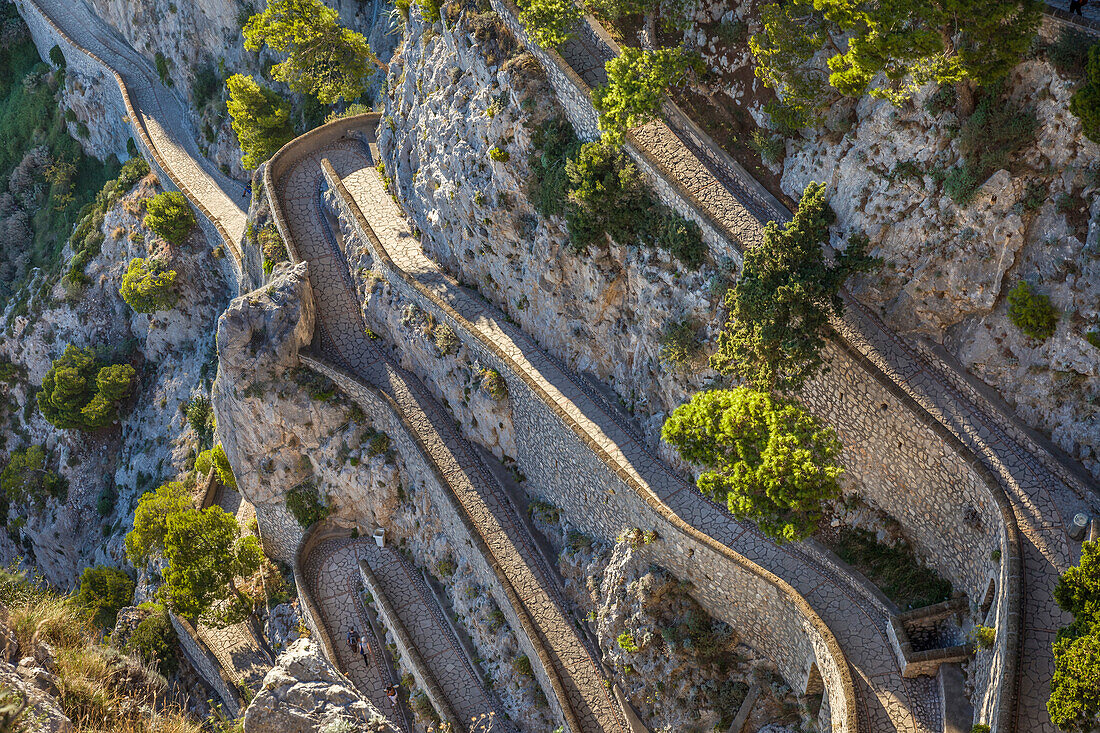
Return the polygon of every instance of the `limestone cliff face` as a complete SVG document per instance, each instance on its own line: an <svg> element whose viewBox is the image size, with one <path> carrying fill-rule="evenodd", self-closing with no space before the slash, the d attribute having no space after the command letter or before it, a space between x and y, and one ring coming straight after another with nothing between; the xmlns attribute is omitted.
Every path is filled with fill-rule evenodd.
<svg viewBox="0 0 1100 733"><path fill-rule="evenodd" d="M368 733L390 733L399 729L383 716L324 656L317 644L308 639L300 639L292 644L279 658L276 665L266 676L262 687L245 711L243 725L245 733L311 733L315 731L352 730Z"/></svg>
<svg viewBox="0 0 1100 733"><path fill-rule="evenodd" d="M1007 85L1013 103L1034 111L1038 124L1035 142L1019 153L1015 173L1000 169L984 182L967 206L953 204L933 174L948 168L959 158L958 121L951 112L931 117L922 105L930 91L905 108L866 98L856 107L853 127L843 138L813 136L789 144L781 182L786 193L796 197L809 180L826 180L834 191L832 202L842 228L865 230L885 267L852 283L856 296L877 308L892 327L942 343L969 369L997 389L1025 421L1051 434L1055 442L1100 476L1100 428L1095 424L1093 400L1100 391L1098 352L1083 337L1100 323L1100 259L1096 184L1091 172L1100 149L1082 135L1079 121L1069 111L1069 99L1077 84L1042 59L1024 61L1009 78ZM1048 296L1063 315L1055 335L1044 343L1027 337L1008 320L1005 294L1021 279Z"/></svg>
<svg viewBox="0 0 1100 733"><path fill-rule="evenodd" d="M70 294L57 282L31 299L26 315L13 316L10 329L0 338L0 355L26 373L2 387L10 401L5 418L13 423L4 453L32 444L45 445L70 483L67 502L49 502L45 511L37 514L24 507L12 507L27 523L17 531L0 535L0 560L6 563L22 554L52 582L63 588L72 584L83 566L92 562L123 563L121 538L130 527L130 512L143 492L155 488L157 482L187 470L197 441L178 406L203 389L213 351L212 331L216 316L225 302L228 284L202 231L197 228L182 246L170 246L141 224L141 201L157 191L156 178L150 175L106 214L102 230L105 236L101 252L86 265L89 284L82 292ZM51 363L70 344L95 349L104 360L134 363L138 370L136 395L117 427L89 434L76 430L57 430L42 418L31 391L40 384ZM179 299L174 309L148 314L135 314L118 295L119 284L131 257L160 257L177 275Z"/></svg>

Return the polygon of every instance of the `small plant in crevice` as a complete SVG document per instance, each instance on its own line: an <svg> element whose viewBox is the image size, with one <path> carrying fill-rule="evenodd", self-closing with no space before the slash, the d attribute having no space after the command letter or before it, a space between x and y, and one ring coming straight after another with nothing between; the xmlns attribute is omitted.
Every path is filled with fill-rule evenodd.
<svg viewBox="0 0 1100 733"><path fill-rule="evenodd" d="M1029 337L1044 341L1055 333L1060 313L1051 303L1048 296L1034 291L1027 281L1021 280L1008 294L1008 316L1011 322Z"/></svg>
<svg viewBox="0 0 1100 733"><path fill-rule="evenodd" d="M507 384L501 374L496 369L488 368L481 371L481 386L494 400L501 401L506 400L509 394Z"/></svg>
<svg viewBox="0 0 1100 733"><path fill-rule="evenodd" d="M438 350L440 355L450 355L456 353L460 347L461 343L457 334L452 327L444 323L438 323L432 329L432 339L434 344Z"/></svg>
<svg viewBox="0 0 1100 733"><path fill-rule="evenodd" d="M996 639L996 631L994 628L982 625L978 625L973 628L972 635L973 639L979 649L986 650L990 649L994 646Z"/></svg>
<svg viewBox="0 0 1100 733"><path fill-rule="evenodd" d="M316 486L311 480L290 490L286 496L286 502L287 508L295 518L301 527L307 528L324 519L331 513L331 508L322 503L320 495Z"/></svg>

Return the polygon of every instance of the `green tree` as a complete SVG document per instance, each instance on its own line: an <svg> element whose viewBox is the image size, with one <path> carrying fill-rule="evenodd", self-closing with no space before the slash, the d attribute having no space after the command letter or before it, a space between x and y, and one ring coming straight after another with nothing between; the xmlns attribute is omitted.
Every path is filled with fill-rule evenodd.
<svg viewBox="0 0 1100 733"><path fill-rule="evenodd" d="M196 221L186 197L181 192L164 192L150 198L146 204L146 213L142 223L151 229L171 244L177 245L182 244L195 225Z"/></svg>
<svg viewBox="0 0 1100 733"><path fill-rule="evenodd" d="M263 555L258 540L252 536L242 537L235 517L216 505L200 511L192 509L168 515L163 552L169 564L163 574L164 584L161 591L169 604L177 613L192 619L208 615L216 602L235 599L239 593L235 584L235 578L251 576L258 571Z"/></svg>
<svg viewBox="0 0 1100 733"><path fill-rule="evenodd" d="M235 517L216 505L200 510L194 508L184 485L177 483L170 483L144 495L135 511L134 527L125 540L126 553L134 565L143 566L154 554L163 557L169 564L162 574L164 583L158 592L174 611L193 620L205 617L217 622L220 616L212 609L222 602L237 603L242 595L236 586L236 579L255 575L264 557L258 541L254 536L242 536Z"/></svg>
<svg viewBox="0 0 1100 733"><path fill-rule="evenodd" d="M1092 141L1100 143L1100 44L1094 44L1089 48L1085 71L1085 82L1072 96L1070 102L1070 111L1079 118L1082 124L1084 134Z"/></svg>
<svg viewBox="0 0 1100 733"><path fill-rule="evenodd" d="M125 651L136 654L148 663L154 664L162 675L171 676L178 669L177 638L174 629L168 617L167 608L157 603L152 612L138 624L125 645Z"/></svg>
<svg viewBox="0 0 1100 733"><path fill-rule="evenodd" d="M822 503L840 495L838 479L843 470L836 459L842 448L832 428L822 426L796 405L746 387L698 393L673 411L662 428L662 438L676 449L684 460L704 467L696 483L702 493L725 505L735 517L754 520L764 533L780 541L798 541L814 533L823 515Z"/></svg>
<svg viewBox="0 0 1100 733"><path fill-rule="evenodd" d="M857 97L867 93L900 104L927 82L945 84L963 82L985 86L1004 77L1027 52L1039 25L1041 4L1033 0L922 0L899 3L855 3L850 0L793 0L783 4L766 5L760 10L764 29L753 38L752 48L763 71L758 74L781 92L793 88L797 100L811 59L819 50L826 49L830 85L843 94Z"/></svg>
<svg viewBox="0 0 1100 733"><path fill-rule="evenodd" d="M795 391L822 365L821 350L830 313L840 315L843 306L838 293L851 273L871 268L874 260L866 255L867 239L861 236L852 236L845 251L837 255L832 264L827 263L823 247L828 240L828 227L836 218L827 201L825 185L811 182L806 188L793 220L783 226L773 221L766 225L762 244L745 251L741 277L726 296L728 319L719 337L718 349L711 359L712 367L724 373L737 375L762 390Z"/></svg>
<svg viewBox="0 0 1100 733"><path fill-rule="evenodd" d="M76 595L76 603L89 612L94 623L101 628L113 629L120 609L133 603L134 583L125 572L117 568L105 566L86 567L81 575L79 588Z"/></svg>
<svg viewBox="0 0 1100 733"><path fill-rule="evenodd" d="M99 366L91 349L79 349L70 344L59 358L53 362L43 381L37 396L38 405L44 417L54 426L65 429L76 428L90 430L109 425L117 419L119 408L130 392L136 373L132 366L126 364Z"/></svg>
<svg viewBox="0 0 1100 733"><path fill-rule="evenodd" d="M40 445L33 445L24 449L12 451L7 464L0 475L0 485L5 503L9 502L18 505L31 504L36 510L41 511L50 497L62 501L67 497L68 482L51 468L48 455L44 447Z"/></svg>
<svg viewBox="0 0 1100 733"><path fill-rule="evenodd" d="M271 78L286 83L293 91L311 95L324 104L334 104L339 101L353 101L362 95L375 66L386 70L362 35L340 26L337 13L319 0L269 0L266 9L250 18L243 29L246 49L257 51L266 46L275 52L286 55L286 59L271 69Z"/></svg>
<svg viewBox="0 0 1100 733"><path fill-rule="evenodd" d="M134 513L133 529L125 536L124 546L129 561L136 567L144 567L151 555L163 548L167 527L167 518L171 515L193 508L188 488L182 482L169 482L159 487L153 492L148 492L143 495Z"/></svg>
<svg viewBox="0 0 1100 733"><path fill-rule="evenodd" d="M582 17L582 12L579 6L571 0L529 0L521 4L520 17L529 37L544 49L558 47L572 37Z"/></svg>
<svg viewBox="0 0 1100 733"><path fill-rule="evenodd" d="M1074 623L1061 629L1054 645L1055 671L1051 684L1051 694L1046 707L1052 721L1062 730L1077 733L1090 733L1100 726L1100 616L1100 542L1083 542L1080 564L1068 569L1060 578L1054 592L1054 598L1062 609L1074 615Z"/></svg>
<svg viewBox="0 0 1100 733"><path fill-rule="evenodd" d="M290 121L291 106L289 102L274 91L257 83L251 76L236 74L227 79L229 94L227 109L232 118L232 127L237 137L242 154L241 163L243 167L250 170L256 168L294 137L294 129Z"/></svg>
<svg viewBox="0 0 1100 733"><path fill-rule="evenodd" d="M619 56L606 62L607 84L594 90L592 96L594 106L599 113L599 128L611 142L620 142L628 130L646 123L659 115L662 100L669 89L683 83L692 66L686 53L680 48L652 50L624 47Z"/></svg>
<svg viewBox="0 0 1100 733"><path fill-rule="evenodd" d="M603 243L606 234L622 245L636 244L640 233L648 227L645 217L655 205L650 198L641 173L626 157L619 147L604 140L583 144L575 157L565 161L565 173L568 181L567 196L572 206L566 212L570 235L576 248L583 249L590 245Z"/></svg>
<svg viewBox="0 0 1100 733"><path fill-rule="evenodd" d="M828 84L828 73L810 63L820 49L831 42L824 19L814 8L813 3L793 0L782 4L767 4L760 7L761 31L750 38L749 46L757 62L754 68L755 75L776 92L790 116L790 127L803 127L817 122L837 93Z"/></svg>
<svg viewBox="0 0 1100 733"><path fill-rule="evenodd" d="M236 490L237 485L232 468L221 444L217 444L212 448L200 453L196 460L195 469L201 475L206 475L212 467L216 472L221 483L228 488Z"/></svg>
<svg viewBox="0 0 1100 733"><path fill-rule="evenodd" d="M175 283L177 275L176 271L166 269L162 262L154 258L132 258L123 277L119 292L123 299L135 312L148 313L172 308L178 300Z"/></svg>

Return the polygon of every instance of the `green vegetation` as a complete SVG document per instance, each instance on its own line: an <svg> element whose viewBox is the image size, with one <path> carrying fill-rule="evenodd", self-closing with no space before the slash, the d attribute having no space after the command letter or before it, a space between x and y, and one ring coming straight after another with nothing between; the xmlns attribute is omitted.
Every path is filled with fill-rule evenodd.
<svg viewBox="0 0 1100 733"><path fill-rule="evenodd" d="M177 636L169 619L167 608L161 604L153 604L150 614L139 622L126 643L125 650L136 655L147 663L154 665L162 675L173 675L178 668L179 662Z"/></svg>
<svg viewBox="0 0 1100 733"><path fill-rule="evenodd" d="M535 154L532 158L532 176L529 193L538 211L545 216L564 216L568 225L571 246L577 251L606 244L608 236L618 244L629 246L660 246L690 268L700 267L708 251L698 225L677 215L652 197L640 172L617 146L599 142L581 144L567 120L553 117L534 131Z"/></svg>
<svg viewBox="0 0 1100 733"><path fill-rule="evenodd" d="M438 323L432 330L432 336L433 342L441 355L447 355L456 353L461 345L461 343L454 329L444 323Z"/></svg>
<svg viewBox="0 0 1100 733"><path fill-rule="evenodd" d="M726 295L728 319L719 337L718 350L711 358L712 367L726 374L735 374L762 390L796 391L819 369L829 315L843 312L839 291L851 273L870 269L875 260L866 255L867 239L861 236L850 237L846 250L827 263L823 247L828 241L828 227L836 218L827 201L825 185L811 182L806 188L792 221L782 226L773 220L765 227L763 243L745 251L741 277Z"/></svg>
<svg viewBox="0 0 1100 733"><path fill-rule="evenodd" d="M142 223L171 244L180 245L196 225L196 221L186 197L181 192L163 192L149 199L146 203L146 213Z"/></svg>
<svg viewBox="0 0 1100 733"><path fill-rule="evenodd" d="M1068 76L1080 78L1085 74L1090 48L1095 44L1095 37L1072 28L1063 28L1057 39L1046 47L1045 52L1048 60L1061 73Z"/></svg>
<svg viewBox="0 0 1100 733"><path fill-rule="evenodd" d="M290 119L291 108L290 103L274 91L257 83L251 76L236 74L226 80L229 95L227 109L232 118L232 126L242 152L241 163L244 168L250 170L255 169L295 136L295 131Z"/></svg>
<svg viewBox="0 0 1100 733"><path fill-rule="evenodd" d="M167 269L162 262L154 258L132 258L123 277L119 292L123 299L135 312L148 313L172 308L178 300L178 294L175 287L176 271Z"/></svg>
<svg viewBox="0 0 1100 733"><path fill-rule="evenodd" d="M305 483L292 489L287 493L286 500L287 508L303 528L307 528L327 517L331 512L331 508L323 504L316 486L311 483Z"/></svg>
<svg viewBox="0 0 1100 733"><path fill-rule="evenodd" d="M134 583L125 572L117 568L105 566L86 567L81 575L79 588L76 595L76 603L90 613L92 620L98 627L108 630L113 629L120 609L133 603Z"/></svg>
<svg viewBox="0 0 1100 733"><path fill-rule="evenodd" d="M196 457L195 467L198 474L206 476L212 467L216 472L218 479L222 485L230 489L236 490L237 485L232 468L220 443L202 452Z"/></svg>
<svg viewBox="0 0 1100 733"><path fill-rule="evenodd" d="M837 94L858 97L866 93L901 104L926 83L956 84L967 93L972 85L986 86L1004 78L1029 49L1039 23L1041 5L1033 0L1013 0L999 4L985 0L965 0L959 3L854 4L846 0L794 0L780 4L767 4L760 8L763 29L750 39L750 47L757 61L756 75L772 87L804 125L816 121ZM827 56L827 71L811 61L823 49Z"/></svg>
<svg viewBox="0 0 1100 733"><path fill-rule="evenodd" d="M629 632L622 632L617 638L617 644L624 651L633 653L639 651L640 649L635 640L633 635Z"/></svg>
<svg viewBox="0 0 1100 733"><path fill-rule="evenodd" d="M79 142L68 135L65 110L59 106L59 93L64 77L63 62L56 71L41 61L14 3L0 2L0 145L0 194L9 202L0 208L0 303L5 302L25 284L36 267L50 277L43 287L51 287L58 271L65 241L85 206L118 168L117 159L102 163L85 155ZM30 293L26 293L11 315L25 314Z"/></svg>
<svg viewBox="0 0 1100 733"><path fill-rule="evenodd" d="M861 528L841 527L835 535L824 539L825 543L844 561L859 571L892 600L902 610L919 608L950 599L952 588L951 583L918 562L911 548L904 540L892 545L879 542L875 534Z"/></svg>
<svg viewBox="0 0 1100 733"><path fill-rule="evenodd" d="M0 601L7 609L9 623L20 649L34 649L41 643L49 646L53 662L51 672L56 675L57 699L63 713L72 721L74 730L104 733L201 733L206 727L170 707L152 707L150 694L166 692L165 681L144 663L101 643L101 632L72 597L60 595L39 578L28 578L14 571L0 572ZM37 730L41 723L28 709L19 716L12 731ZM162 660L176 653L174 638L169 636L155 664L161 667Z"/></svg>
<svg viewBox="0 0 1100 733"><path fill-rule="evenodd" d="M216 426L216 422L210 399L205 394L199 394L192 397L185 405L185 413L189 424L198 437L200 446L211 444Z"/></svg>
<svg viewBox="0 0 1100 733"><path fill-rule="evenodd" d="M1051 303L1047 295L1033 291L1029 283L1022 280L1007 294L1008 306L1008 318L1024 333L1031 338L1045 340L1054 334L1059 320L1059 312Z"/></svg>
<svg viewBox="0 0 1100 733"><path fill-rule="evenodd" d="M273 270L275 265L289 260L288 250L274 222L269 222L258 230L256 237L263 256L263 271L269 275Z"/></svg>
<svg viewBox="0 0 1100 733"><path fill-rule="evenodd" d="M996 639L996 631L994 628L978 624L980 625L975 626L972 632L973 638L979 649L986 650L990 649L994 646Z"/></svg>
<svg viewBox="0 0 1100 733"><path fill-rule="evenodd" d="M621 142L626 132L659 116L661 103L668 90L683 83L692 65L686 53L680 48L652 50L624 47L619 56L606 62L607 84L592 91L593 105L599 113L599 129L610 142Z"/></svg>
<svg viewBox="0 0 1100 733"><path fill-rule="evenodd" d="M481 386L488 394L496 400L501 401L508 397L508 387L502 375L496 369L484 369L481 374Z"/></svg>
<svg viewBox="0 0 1100 733"><path fill-rule="evenodd" d="M66 501L68 490L67 480L52 468L50 457L42 445L33 445L26 448L12 451L7 463L0 475L0 519L5 518L11 506L20 507L28 507L36 512L41 512L46 506L48 499L52 498L60 502Z"/></svg>
<svg viewBox="0 0 1100 733"><path fill-rule="evenodd" d="M1086 76L1085 82L1072 96L1070 102L1070 111L1081 120L1084 133L1089 139L1100 143L1100 44L1096 44L1089 49L1085 68Z"/></svg>
<svg viewBox="0 0 1100 733"><path fill-rule="evenodd" d="M243 28L246 49L258 51L265 46L275 53L286 55L286 59L271 68L270 78L285 83L295 92L311 95L323 104L334 104L340 101L355 102L363 93L369 78L375 71L375 66L384 69L363 36L339 25L337 12L318 0L268 0L267 7L262 12L251 17Z"/></svg>
<svg viewBox="0 0 1100 733"><path fill-rule="evenodd" d="M170 87L175 85L170 75L169 61L162 52L157 51L154 56L154 61L158 76L164 85Z"/></svg>
<svg viewBox="0 0 1100 733"><path fill-rule="evenodd" d="M71 295L75 295L89 282L83 270L90 259L99 254L104 238L102 228L106 211L118 202L121 197L130 191L139 180L149 174L149 166L143 158L135 157L126 162L115 179L104 184L92 203L81 209L80 218L68 240L74 255L64 276L62 282Z"/></svg>
<svg viewBox="0 0 1100 733"><path fill-rule="evenodd" d="M225 623L224 612L211 613L216 603L227 602L251 607L251 603L237 587L236 579L251 577L259 570L263 556L259 543L254 536L242 536L235 517L216 505L199 511L192 506L186 487L174 481L144 495L135 510L133 528L125 540L127 556L136 567L141 567L155 554L169 562L162 574L163 584L157 592L172 610L194 621L201 617L210 619L214 624Z"/></svg>
<svg viewBox="0 0 1100 733"><path fill-rule="evenodd" d="M750 388L740 387L730 390L718 390L696 393L689 402L677 407L663 425L662 438L677 450L682 459L704 467L696 486L705 495L727 506L733 516L755 520L764 533L780 541L798 541L814 533L823 515L823 503L840 495L838 479L842 471L838 459L841 447L832 428L821 426L817 420L795 405Z"/></svg>
<svg viewBox="0 0 1100 733"><path fill-rule="evenodd" d="M659 356L661 362L677 369L686 371L698 369L705 365L705 348L699 337L699 324L690 318L682 318L667 325L662 335Z"/></svg>
<svg viewBox="0 0 1100 733"><path fill-rule="evenodd" d="M522 0L518 3L520 10L520 18L530 38L543 48L551 48L558 47L574 35L575 30L582 19L582 10L571 0Z"/></svg>
<svg viewBox="0 0 1100 733"><path fill-rule="evenodd" d="M1055 667L1047 709L1051 719L1061 730L1076 733L1090 733L1100 726L1100 616L1100 542L1088 541L1083 543L1080 564L1070 568L1062 575L1054 592L1054 597L1059 606L1075 618L1071 624L1060 629L1053 646Z"/></svg>
<svg viewBox="0 0 1100 733"><path fill-rule="evenodd" d="M944 189L957 205L966 205L971 200L978 187L1000 168L1013 169L1017 167L1017 152L1033 142L1038 123L1033 110L1023 108L1003 96L1000 84L988 89L974 110L961 126L959 144L962 160L959 166L947 172Z"/></svg>
<svg viewBox="0 0 1100 733"><path fill-rule="evenodd" d="M110 425L117 419L120 406L129 395L136 372L130 364L100 365L91 349L78 349L70 344L59 359L54 360L44 379L37 397L38 406L46 420L58 428L92 430Z"/></svg>
<svg viewBox="0 0 1100 733"><path fill-rule="evenodd" d="M512 666L515 672L523 677L534 678L534 672L529 657L526 655L521 655L513 660Z"/></svg>

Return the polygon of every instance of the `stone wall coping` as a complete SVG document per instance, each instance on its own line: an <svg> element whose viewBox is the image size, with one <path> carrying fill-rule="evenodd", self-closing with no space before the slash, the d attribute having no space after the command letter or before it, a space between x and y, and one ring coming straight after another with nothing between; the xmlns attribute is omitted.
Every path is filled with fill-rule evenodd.
<svg viewBox="0 0 1100 733"><path fill-rule="evenodd" d="M446 695L429 667L422 657L414 642L370 567L364 560L360 559L358 565L360 575L367 589L371 594L383 620L393 633L399 651L403 652L415 677L441 718L456 731L462 730L457 717L451 707Z"/></svg>
<svg viewBox="0 0 1100 733"><path fill-rule="evenodd" d="M226 670L217 656L202 639L194 628L184 617L169 611L169 618L178 635L188 637L190 644L181 642L180 646L191 665L218 694L231 716L238 717L242 711L241 701L236 691L239 680ZM203 665L210 665L219 678L212 681L202 674ZM192 658L197 653L202 659Z"/></svg>
<svg viewBox="0 0 1100 733"><path fill-rule="evenodd" d="M844 707L845 730L858 731L854 686L845 656L830 629L796 590L785 581L737 553L727 546L695 528L680 517L646 485L640 483L603 444L595 439L551 397L544 386L517 364L510 354L437 295L403 270L394 262L329 162L325 160L322 165L339 198L367 237L367 242L378 262L402 279L438 308L450 316L510 368L558 417L566 426L628 486L632 488L654 511L676 529L771 584L793 604L809 626L816 632L833 658L842 680L841 700L835 702Z"/></svg>
<svg viewBox="0 0 1100 733"><path fill-rule="evenodd" d="M168 177L170 181L188 200L217 230L223 241L233 255L242 273L245 262L239 246L218 218L214 216L166 162L155 146L133 105L129 89L122 77L115 69L95 53L78 43L68 34L37 4L36 0L22 0L26 5L33 7L54 31L71 46L88 56L113 75L118 85L132 127L138 135L142 145L158 166Z"/></svg>

